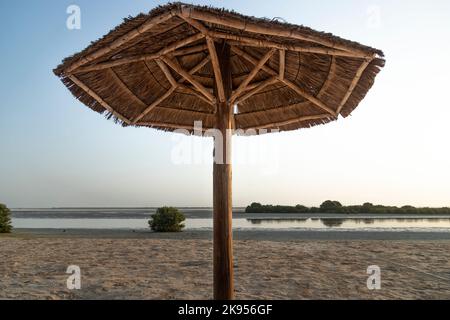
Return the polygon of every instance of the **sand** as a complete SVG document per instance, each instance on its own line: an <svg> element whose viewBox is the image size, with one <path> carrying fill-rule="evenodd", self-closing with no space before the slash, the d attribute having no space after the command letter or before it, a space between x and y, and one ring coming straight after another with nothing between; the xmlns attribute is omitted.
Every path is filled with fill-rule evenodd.
<svg viewBox="0 0 450 320"><path fill-rule="evenodd" d="M207 239L183 239L182 235L175 239L153 238L147 239L112 237L110 239L68 236L60 237L56 236L48 237L16 235L0 237L0 299L212 299L212 242ZM273 241L259 240L237 240L234 247L235 255L236 295L238 299L450 299L450 240L431 241L410 240L406 241L316 240ZM65 273L68 265L78 265L81 269L81 290L69 291L65 285L69 275ZM374 291L367 290L367 269L368 265L378 265L381 269L381 289Z"/></svg>

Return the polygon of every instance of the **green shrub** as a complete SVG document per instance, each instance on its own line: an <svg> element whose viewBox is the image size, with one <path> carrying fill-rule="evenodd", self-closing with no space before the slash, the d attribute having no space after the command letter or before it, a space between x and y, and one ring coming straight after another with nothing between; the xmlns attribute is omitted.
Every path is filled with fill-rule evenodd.
<svg viewBox="0 0 450 320"><path fill-rule="evenodd" d="M326 213L338 213L342 212L342 204L340 203L341 202L328 200L324 202L320 205L321 212Z"/></svg>
<svg viewBox="0 0 450 320"><path fill-rule="evenodd" d="M149 225L152 230L158 232L181 232L185 226L182 222L186 220L184 214L176 208L170 207L163 207L158 209L156 213L152 215L151 220L149 220Z"/></svg>
<svg viewBox="0 0 450 320"><path fill-rule="evenodd" d="M0 204L0 233L10 233L12 229L10 214L10 210L3 204Z"/></svg>

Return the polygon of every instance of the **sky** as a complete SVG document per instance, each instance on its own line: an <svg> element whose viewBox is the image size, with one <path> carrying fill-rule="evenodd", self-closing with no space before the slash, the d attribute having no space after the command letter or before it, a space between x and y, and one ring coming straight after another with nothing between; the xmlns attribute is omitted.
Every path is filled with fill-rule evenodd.
<svg viewBox="0 0 450 320"><path fill-rule="evenodd" d="M448 98L450 67L450 1L335 0L313 1L294 0L262 1L229 1L198 1L194 3L223 7L258 17L281 18L291 23L301 24L381 49L385 52L387 62L371 91L350 117L327 125L304 130L253 137L236 137L234 141L233 200L235 206L245 206L255 201L263 203L317 206L326 199L338 200L347 205L368 202L387 205L450 206L450 103ZM124 128L85 107L75 99L51 71L63 58L81 50L121 22L122 18L149 11L164 1L124 0L39 0L0 0L0 202L13 208L44 207L118 206L123 207L158 206L212 206L212 140L166 133L146 128ZM68 6L74 4L81 8L81 30L69 30L66 25ZM184 150L185 159L176 156L180 149Z"/></svg>

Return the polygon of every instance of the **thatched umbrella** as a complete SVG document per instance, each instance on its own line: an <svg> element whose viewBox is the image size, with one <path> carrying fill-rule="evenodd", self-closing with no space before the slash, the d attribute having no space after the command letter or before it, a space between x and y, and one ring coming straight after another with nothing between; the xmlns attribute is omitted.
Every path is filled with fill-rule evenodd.
<svg viewBox="0 0 450 320"><path fill-rule="evenodd" d="M202 130L217 129L222 133L223 139L214 138L215 154L213 174L214 186L214 298L219 299L232 299L234 295L233 277L231 164L227 150L231 145L230 131L254 129L253 133L260 134L260 129L276 129L286 131L306 128L336 120L339 115L346 117L354 110L374 83L375 77L384 64L382 51L305 27L264 19L258 19L219 9L175 3L159 7L148 13L129 19L81 52L64 60L54 71L77 99L95 111L104 114L125 126L142 126L168 131L183 129L188 133L194 133L194 123L202 122Z"/></svg>

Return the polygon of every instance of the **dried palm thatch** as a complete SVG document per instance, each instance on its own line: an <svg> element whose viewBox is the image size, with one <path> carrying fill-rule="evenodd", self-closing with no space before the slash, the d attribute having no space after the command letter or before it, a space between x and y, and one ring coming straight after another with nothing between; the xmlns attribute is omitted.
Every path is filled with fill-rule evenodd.
<svg viewBox="0 0 450 320"><path fill-rule="evenodd" d="M92 109L126 126L146 126L167 131L182 129L193 132L194 122L201 121L204 129L215 128L216 104L226 99L221 77L215 44L226 42L231 46L231 60L232 90L230 102L236 105L233 122L234 129L277 129L285 131L314 126L336 120L340 114L345 118L354 110L372 86L376 76L384 64L383 53L379 50L305 27L246 16L229 11L174 2L129 19L81 52L65 59L54 71L77 99Z"/></svg>

